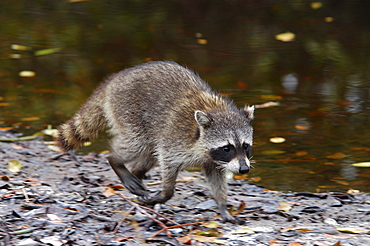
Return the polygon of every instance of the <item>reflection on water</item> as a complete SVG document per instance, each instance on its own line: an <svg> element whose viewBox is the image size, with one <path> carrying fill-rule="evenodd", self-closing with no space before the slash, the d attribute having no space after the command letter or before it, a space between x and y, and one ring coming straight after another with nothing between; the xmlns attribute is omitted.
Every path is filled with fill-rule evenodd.
<svg viewBox="0 0 370 246"><path fill-rule="evenodd" d="M303 1L174 1L17 1L0 3L1 56L0 63L0 127L12 126L25 133L33 133L51 124L55 126L66 120L90 94L97 84L110 74L127 67L151 60L174 60L195 70L215 88L230 96L241 106L245 104L261 104L272 101L281 103L275 107L259 108L256 112L255 127L254 168L249 178L270 189L287 190L331 190L344 191L350 188L370 192L370 168L354 168L351 163L370 161L370 69L369 47L370 31L369 1L324 1L316 5ZM294 33L294 39L287 42L275 40L277 34ZM271 143L269 139L276 136L284 137L286 141L280 144Z"/></svg>

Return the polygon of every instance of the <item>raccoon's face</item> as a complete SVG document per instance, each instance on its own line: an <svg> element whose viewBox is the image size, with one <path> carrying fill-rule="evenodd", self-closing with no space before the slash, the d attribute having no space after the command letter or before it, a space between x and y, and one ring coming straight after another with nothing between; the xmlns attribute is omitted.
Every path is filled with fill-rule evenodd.
<svg viewBox="0 0 370 246"><path fill-rule="evenodd" d="M253 138L253 129L251 125L251 121L253 118L254 107L246 107L239 112L219 111L205 113L200 111L195 112L195 117L201 130L201 134L206 148L212 161L217 164L222 168L226 169L232 172L243 174L248 173L250 168L250 162Z"/></svg>

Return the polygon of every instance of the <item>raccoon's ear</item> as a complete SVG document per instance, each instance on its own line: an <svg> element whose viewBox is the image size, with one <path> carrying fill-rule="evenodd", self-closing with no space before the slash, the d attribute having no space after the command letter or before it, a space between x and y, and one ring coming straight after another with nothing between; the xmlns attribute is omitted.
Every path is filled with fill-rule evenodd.
<svg viewBox="0 0 370 246"><path fill-rule="evenodd" d="M244 112L249 120L253 120L254 118L254 111L255 107L253 106L246 105L243 109Z"/></svg>
<svg viewBox="0 0 370 246"><path fill-rule="evenodd" d="M198 110L196 111L195 112L194 116L198 124L199 125L204 127L208 127L211 124L212 120L205 112L199 111Z"/></svg>

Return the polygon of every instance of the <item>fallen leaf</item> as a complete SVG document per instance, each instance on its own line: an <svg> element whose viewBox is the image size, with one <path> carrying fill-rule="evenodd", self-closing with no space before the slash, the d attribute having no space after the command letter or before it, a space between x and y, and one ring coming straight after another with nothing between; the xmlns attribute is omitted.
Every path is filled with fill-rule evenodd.
<svg viewBox="0 0 370 246"><path fill-rule="evenodd" d="M308 130L309 130L310 127L305 125L295 125L295 128L298 130L303 130L301 131Z"/></svg>
<svg viewBox="0 0 370 246"><path fill-rule="evenodd" d="M16 160L12 160L8 162L8 169L10 172L17 173L21 171L22 166L20 162Z"/></svg>
<svg viewBox="0 0 370 246"><path fill-rule="evenodd" d="M204 231L198 230L196 233L197 236L214 237L218 237L222 235L222 233L217 230L218 229L212 228L206 231Z"/></svg>
<svg viewBox="0 0 370 246"><path fill-rule="evenodd" d="M341 180L338 180L332 179L329 181L332 181L341 185L345 185L345 186L349 185L349 182Z"/></svg>
<svg viewBox="0 0 370 246"><path fill-rule="evenodd" d="M181 243L186 244L191 244L192 238L190 235L188 235L184 236L176 239Z"/></svg>
<svg viewBox="0 0 370 246"><path fill-rule="evenodd" d="M244 212L245 207L245 203L244 201L240 201L242 202L240 203L238 208L236 210L230 211L230 213L233 217L234 216L242 212L243 210Z"/></svg>
<svg viewBox="0 0 370 246"><path fill-rule="evenodd" d="M197 43L203 45L207 44L209 42L205 39L197 39Z"/></svg>
<svg viewBox="0 0 370 246"><path fill-rule="evenodd" d="M0 105L1 107L10 106L10 103L4 102L0 103Z"/></svg>
<svg viewBox="0 0 370 246"><path fill-rule="evenodd" d="M62 153L64 152L59 146L55 145L47 145L47 148L55 152Z"/></svg>
<svg viewBox="0 0 370 246"><path fill-rule="evenodd" d="M37 74L33 71L21 71L20 73L19 71L19 76L22 77L33 77Z"/></svg>
<svg viewBox="0 0 370 246"><path fill-rule="evenodd" d="M214 222L212 221L208 223L204 222L200 223L203 224L201 225L207 228L213 228L222 227L216 222Z"/></svg>
<svg viewBox="0 0 370 246"><path fill-rule="evenodd" d="M40 180L36 178L28 178L23 181L25 182L40 182Z"/></svg>
<svg viewBox="0 0 370 246"><path fill-rule="evenodd" d="M19 119L22 121L35 121L40 119L40 117L39 117L33 116L35 117L26 117Z"/></svg>
<svg viewBox="0 0 370 246"><path fill-rule="evenodd" d="M266 100L282 100L282 97L278 95L261 95L260 98Z"/></svg>
<svg viewBox="0 0 370 246"><path fill-rule="evenodd" d="M267 102L262 104L256 105L254 105L256 109L257 108L266 108L275 106L279 106L281 104L277 102Z"/></svg>
<svg viewBox="0 0 370 246"><path fill-rule="evenodd" d="M278 150L266 150L261 152L263 153L261 154L270 155L275 155L284 154L285 152L286 151Z"/></svg>
<svg viewBox="0 0 370 246"><path fill-rule="evenodd" d="M310 229L301 227L289 227L281 229L280 228L280 232L287 232L292 230L297 231L301 231L305 232L307 231L311 231Z"/></svg>
<svg viewBox="0 0 370 246"><path fill-rule="evenodd" d="M289 205L289 203L285 201L280 201L282 202L279 202L278 208L280 211L284 211L286 212L290 211L292 207L290 203Z"/></svg>
<svg viewBox="0 0 370 246"><path fill-rule="evenodd" d="M37 56L40 56L52 54L60 51L62 49L60 48L51 48L49 49L45 49L39 50L34 53L36 57Z"/></svg>
<svg viewBox="0 0 370 246"><path fill-rule="evenodd" d="M11 47L11 49L21 51L26 51L32 49L29 47L24 45L12 44Z"/></svg>
<svg viewBox="0 0 370 246"><path fill-rule="evenodd" d="M281 33L276 35L275 38L276 40L284 42L290 42L294 41L295 37L295 34L291 32L284 32L286 33Z"/></svg>
<svg viewBox="0 0 370 246"><path fill-rule="evenodd" d="M260 177L251 177L250 180L254 182L258 182L262 180L262 178Z"/></svg>
<svg viewBox="0 0 370 246"><path fill-rule="evenodd" d="M306 246L306 244L302 244L297 242L291 242L287 245L290 246Z"/></svg>
<svg viewBox="0 0 370 246"><path fill-rule="evenodd" d="M356 234L365 233L369 233L370 231L370 230L366 230L358 228L346 227L340 227L342 228L337 228L335 229L341 232L352 233Z"/></svg>
<svg viewBox="0 0 370 246"><path fill-rule="evenodd" d="M352 189L350 189L346 192L350 194L355 193L360 193L360 190Z"/></svg>
<svg viewBox="0 0 370 246"><path fill-rule="evenodd" d="M234 174L233 176L235 180L245 180L248 176L248 174Z"/></svg>
<svg viewBox="0 0 370 246"><path fill-rule="evenodd" d="M53 125L49 125L46 127L48 128L41 131L46 135L53 136L57 136L58 132L58 131L57 129L53 129L52 126Z"/></svg>
<svg viewBox="0 0 370 246"><path fill-rule="evenodd" d="M314 9L318 9L322 7L323 5L323 3L321 2L312 2L311 4L311 8Z"/></svg>
<svg viewBox="0 0 370 246"><path fill-rule="evenodd" d="M109 197L115 195L116 195L116 194L115 190L110 187L106 188L103 192L103 194L105 197Z"/></svg>
<svg viewBox="0 0 370 246"><path fill-rule="evenodd" d="M269 142L276 143L282 143L286 141L286 139L282 137L273 137L269 139L271 141Z"/></svg>
<svg viewBox="0 0 370 246"><path fill-rule="evenodd" d="M350 147L351 150L362 151L370 151L370 148L366 147Z"/></svg>
<svg viewBox="0 0 370 246"><path fill-rule="evenodd" d="M53 214L47 214L47 216L50 221L57 222L62 222L62 221L57 215Z"/></svg>
<svg viewBox="0 0 370 246"><path fill-rule="evenodd" d="M14 128L12 127L2 127L1 126L0 131L6 131L11 130ZM1 105L0 104L0 106L1 106Z"/></svg>
<svg viewBox="0 0 370 246"><path fill-rule="evenodd" d="M297 156L303 156L308 154L308 152L304 151L299 151L294 154Z"/></svg>
<svg viewBox="0 0 370 246"><path fill-rule="evenodd" d="M345 157L348 156L340 152L330 155L328 155L327 158L332 159L340 159Z"/></svg>
<svg viewBox="0 0 370 246"><path fill-rule="evenodd" d="M244 90L248 89L248 87L247 83L241 81L237 81L237 87Z"/></svg>
<svg viewBox="0 0 370 246"><path fill-rule="evenodd" d="M8 181L10 180L10 177L8 176L1 176L1 180Z"/></svg>
<svg viewBox="0 0 370 246"><path fill-rule="evenodd" d="M359 167L370 167L370 162L358 162L360 163L355 163L351 164L352 166Z"/></svg>
<svg viewBox="0 0 370 246"><path fill-rule="evenodd" d="M11 147L16 150L20 150L24 148L23 146L17 144L13 144Z"/></svg>
<svg viewBox="0 0 370 246"><path fill-rule="evenodd" d="M242 228L238 228L238 229L231 232L231 234L254 234L255 232L255 231L249 228L245 227L240 227Z"/></svg>

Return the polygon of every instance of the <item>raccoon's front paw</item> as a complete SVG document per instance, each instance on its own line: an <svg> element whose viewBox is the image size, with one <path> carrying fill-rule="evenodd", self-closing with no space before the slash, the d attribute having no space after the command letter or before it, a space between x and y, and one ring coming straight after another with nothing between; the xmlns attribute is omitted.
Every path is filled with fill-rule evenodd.
<svg viewBox="0 0 370 246"><path fill-rule="evenodd" d="M234 223L234 224L238 223L237 219L230 215L230 213L226 210L224 211L220 211L220 212L222 219L223 222L227 222Z"/></svg>
<svg viewBox="0 0 370 246"><path fill-rule="evenodd" d="M162 192L155 196L151 198L146 201L146 204L150 205L154 205L158 203L164 203L170 199L173 195L173 191L172 193L166 193L162 191Z"/></svg>

